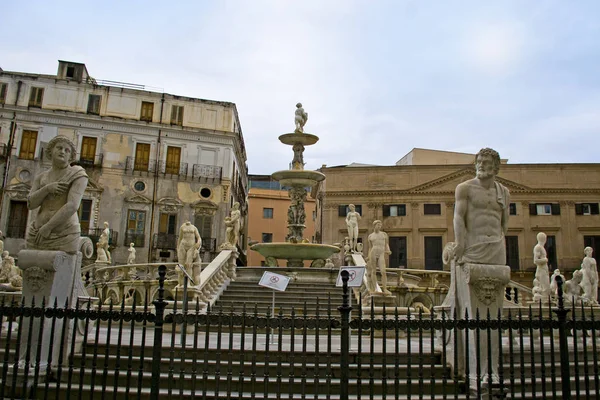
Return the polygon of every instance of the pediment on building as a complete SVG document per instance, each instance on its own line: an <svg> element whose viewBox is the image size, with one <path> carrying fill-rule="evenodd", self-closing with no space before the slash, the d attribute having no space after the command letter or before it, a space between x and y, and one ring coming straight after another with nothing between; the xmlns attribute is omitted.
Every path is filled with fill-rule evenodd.
<svg viewBox="0 0 600 400"><path fill-rule="evenodd" d="M151 200L144 196L138 194L127 198L125 198L125 201L129 203L144 204L151 204L152 202Z"/></svg>
<svg viewBox="0 0 600 400"><path fill-rule="evenodd" d="M157 202L159 209L162 213L176 213L179 209L183 207L183 202L176 198L169 197L166 197L161 199Z"/></svg>
<svg viewBox="0 0 600 400"><path fill-rule="evenodd" d="M474 167L469 167L454 172L424 183L409 189L409 192L427 193L430 192L454 192L457 185L474 177L475 177L475 172ZM509 191L517 191L530 190L530 188L526 186L504 178L496 177L497 181L509 189Z"/></svg>
<svg viewBox="0 0 600 400"><path fill-rule="evenodd" d="M87 191L96 192L102 192L105 190L104 189L99 183L92 179L88 177L88 183L86 189Z"/></svg>
<svg viewBox="0 0 600 400"><path fill-rule="evenodd" d="M31 188L30 184L22 183L15 183L17 184L8 185L5 190L11 199L22 200L26 200Z"/></svg>
<svg viewBox="0 0 600 400"><path fill-rule="evenodd" d="M218 208L217 204L209 200L201 199L189 205L194 211L195 215L196 214L214 215Z"/></svg>

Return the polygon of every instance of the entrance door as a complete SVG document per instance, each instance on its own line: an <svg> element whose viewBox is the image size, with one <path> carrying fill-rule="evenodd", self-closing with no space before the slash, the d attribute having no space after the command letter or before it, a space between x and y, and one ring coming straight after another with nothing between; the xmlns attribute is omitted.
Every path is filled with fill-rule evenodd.
<svg viewBox="0 0 600 400"><path fill-rule="evenodd" d="M518 236L505 236L506 258L506 264L511 267L511 270L516 271L520 270L519 258Z"/></svg>
<svg viewBox="0 0 600 400"><path fill-rule="evenodd" d="M545 247L547 253L548 265L550 271L552 271L558 267L557 263L556 244L556 240L554 235L548 235Z"/></svg>
<svg viewBox="0 0 600 400"><path fill-rule="evenodd" d="M425 237L425 270L443 270L442 251L442 236L435 236L433 237Z"/></svg>
<svg viewBox="0 0 600 400"><path fill-rule="evenodd" d="M407 264L406 242L406 237L389 237L389 243L390 249L392 253L390 256L389 265L390 268L406 268Z"/></svg>

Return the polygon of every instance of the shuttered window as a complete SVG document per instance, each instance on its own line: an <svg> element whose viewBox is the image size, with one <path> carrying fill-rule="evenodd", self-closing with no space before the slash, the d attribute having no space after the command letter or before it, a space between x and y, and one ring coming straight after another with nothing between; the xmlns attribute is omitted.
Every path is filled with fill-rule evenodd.
<svg viewBox="0 0 600 400"><path fill-rule="evenodd" d="M183 124L183 117L184 107L182 106L173 105L172 107L171 116L171 124L176 125L182 126Z"/></svg>
<svg viewBox="0 0 600 400"><path fill-rule="evenodd" d="M167 146L166 163L166 168L165 172L171 174L178 174L180 168L181 148L177 147Z"/></svg>
<svg viewBox="0 0 600 400"><path fill-rule="evenodd" d="M0 104L5 104L6 100L7 90L7 84L5 83L0 83Z"/></svg>
<svg viewBox="0 0 600 400"><path fill-rule="evenodd" d="M154 103L150 102L142 102L140 120L150 122L152 122L153 117Z"/></svg>
<svg viewBox="0 0 600 400"><path fill-rule="evenodd" d="M43 100L44 88L34 87L32 87L30 93L29 103L29 107L36 107L41 108Z"/></svg>
<svg viewBox="0 0 600 400"><path fill-rule="evenodd" d="M95 159L96 151L97 138L93 137L84 137L82 138L82 142L80 158L81 161L94 164L93 163Z"/></svg>
<svg viewBox="0 0 600 400"><path fill-rule="evenodd" d="M90 94L89 96L88 103L87 113L89 114L98 115L100 114L100 108L102 96Z"/></svg>
<svg viewBox="0 0 600 400"><path fill-rule="evenodd" d="M30 130L23 130L22 135L21 145L19 153L19 158L24 159L33 160L35 157L35 153L37 141L38 132Z"/></svg>
<svg viewBox="0 0 600 400"><path fill-rule="evenodd" d="M136 148L136 152L134 166L134 170L139 171L148 171L149 167L150 151L150 144L144 143L137 143Z"/></svg>

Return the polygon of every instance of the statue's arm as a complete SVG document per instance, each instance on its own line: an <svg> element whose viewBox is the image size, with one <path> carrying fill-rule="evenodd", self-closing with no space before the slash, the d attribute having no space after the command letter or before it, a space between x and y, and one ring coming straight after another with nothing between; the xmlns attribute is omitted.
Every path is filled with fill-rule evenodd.
<svg viewBox="0 0 600 400"><path fill-rule="evenodd" d="M453 222L455 234L456 250L456 256L459 261L464 252L464 248L466 239L466 226L465 221L468 205L468 186L465 184L459 184L456 189L455 194L455 205Z"/></svg>
<svg viewBox="0 0 600 400"><path fill-rule="evenodd" d="M390 254L392 253L389 246L389 238L387 234L387 233L384 232L385 242L385 250L386 254Z"/></svg>
<svg viewBox="0 0 600 400"><path fill-rule="evenodd" d="M201 244L201 237L197 228L195 226L194 232L196 240L195 244L196 248L200 248Z"/></svg>
<svg viewBox="0 0 600 400"><path fill-rule="evenodd" d="M81 177L74 180L71 185L68 193L66 202L50 219L42 228L48 233L54 230L58 226L63 223L76 213L78 209L86 187L88 183L88 177Z"/></svg>
<svg viewBox="0 0 600 400"><path fill-rule="evenodd" d="M47 186L40 188L41 174L36 176L32 184L31 190L27 198L28 209L32 210L38 208L42 203L45 198L49 193Z"/></svg>

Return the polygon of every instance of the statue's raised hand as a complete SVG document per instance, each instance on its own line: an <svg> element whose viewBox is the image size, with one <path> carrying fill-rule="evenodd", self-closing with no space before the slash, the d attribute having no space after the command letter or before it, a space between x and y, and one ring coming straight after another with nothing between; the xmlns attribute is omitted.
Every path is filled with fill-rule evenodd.
<svg viewBox="0 0 600 400"><path fill-rule="evenodd" d="M58 195L65 193L69 188L69 184L68 183L58 182L54 182L45 186L45 187L49 194Z"/></svg>

